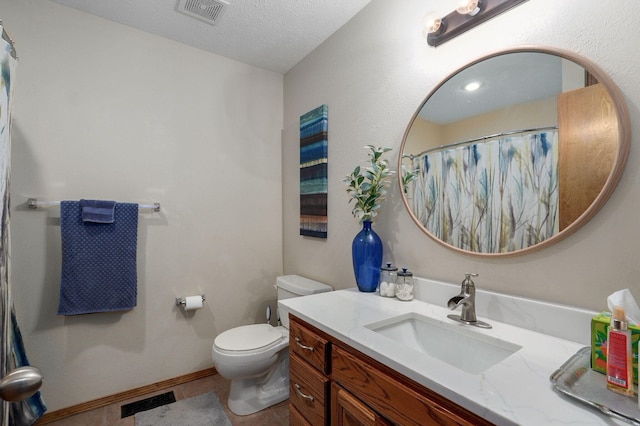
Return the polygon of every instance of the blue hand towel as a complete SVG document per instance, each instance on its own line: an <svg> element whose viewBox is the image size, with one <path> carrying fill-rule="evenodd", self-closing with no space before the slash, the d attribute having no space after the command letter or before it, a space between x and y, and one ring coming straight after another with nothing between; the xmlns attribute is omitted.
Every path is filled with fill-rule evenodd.
<svg viewBox="0 0 640 426"><path fill-rule="evenodd" d="M113 223L114 221L115 201L91 200L80 199L80 205L82 208L82 218L83 222L108 223Z"/></svg>
<svg viewBox="0 0 640 426"><path fill-rule="evenodd" d="M107 224L82 221L82 206L76 201L62 201L60 206L62 250L62 267L58 315L73 315L89 313L119 311L132 309L137 303L137 274L136 265L137 243L138 204L116 203L114 211L114 222Z"/></svg>

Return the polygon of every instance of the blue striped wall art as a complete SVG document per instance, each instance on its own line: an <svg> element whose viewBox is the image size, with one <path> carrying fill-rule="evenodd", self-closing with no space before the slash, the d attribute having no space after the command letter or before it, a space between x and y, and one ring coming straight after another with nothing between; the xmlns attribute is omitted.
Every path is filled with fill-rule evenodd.
<svg viewBox="0 0 640 426"><path fill-rule="evenodd" d="M300 235L321 238L327 238L327 210L328 188L327 180L328 174L328 105L323 105L300 116Z"/></svg>

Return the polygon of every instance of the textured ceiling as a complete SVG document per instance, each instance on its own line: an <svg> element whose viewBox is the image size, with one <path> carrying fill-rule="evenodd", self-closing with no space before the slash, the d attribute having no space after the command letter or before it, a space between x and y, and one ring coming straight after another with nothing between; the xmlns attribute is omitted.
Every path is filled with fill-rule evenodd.
<svg viewBox="0 0 640 426"><path fill-rule="evenodd" d="M51 0L58 3L132 27L251 65L284 74L360 11L371 0L226 0L230 4L215 26L176 11L177 0Z"/></svg>

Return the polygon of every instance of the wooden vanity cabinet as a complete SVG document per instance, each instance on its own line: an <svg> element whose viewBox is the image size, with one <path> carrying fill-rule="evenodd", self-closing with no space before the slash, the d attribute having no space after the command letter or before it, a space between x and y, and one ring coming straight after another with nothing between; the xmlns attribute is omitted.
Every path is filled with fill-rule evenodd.
<svg viewBox="0 0 640 426"><path fill-rule="evenodd" d="M396 425L427 426L431 425L444 426L454 425L471 426L492 425L488 421L463 408L340 341L335 339L292 315L290 319L291 378L290 425L310 425L355 426L362 425L375 426ZM313 401L298 394L302 388L305 396L313 396ZM307 355L306 360L300 353Z"/></svg>

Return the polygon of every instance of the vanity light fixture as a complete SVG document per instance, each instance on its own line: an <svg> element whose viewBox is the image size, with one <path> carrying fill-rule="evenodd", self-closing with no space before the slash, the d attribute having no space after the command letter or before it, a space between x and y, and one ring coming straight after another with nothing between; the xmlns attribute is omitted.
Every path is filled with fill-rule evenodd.
<svg viewBox="0 0 640 426"><path fill-rule="evenodd" d="M429 45L435 47L500 14L528 0L461 0L457 8L444 17L429 18L429 14L423 21L423 34L425 34Z"/></svg>

